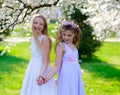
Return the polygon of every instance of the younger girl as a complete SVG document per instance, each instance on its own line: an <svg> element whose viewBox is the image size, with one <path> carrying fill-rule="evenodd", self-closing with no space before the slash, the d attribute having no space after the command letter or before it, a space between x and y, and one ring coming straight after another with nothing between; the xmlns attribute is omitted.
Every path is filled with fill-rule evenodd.
<svg viewBox="0 0 120 95"><path fill-rule="evenodd" d="M85 95L84 90L84 85L82 81L82 74L81 69L79 65L78 58L78 51L76 47L80 46L79 45L80 39L80 29L77 24L73 21L65 21L67 22L63 22L58 32L58 44L56 48L56 60L55 65L49 73L45 76L41 76L41 77L44 81L44 83L51 79L56 73L58 70L58 94L56 95ZM41 85L40 83L38 84ZM38 81L40 82L40 80Z"/></svg>
<svg viewBox="0 0 120 95"><path fill-rule="evenodd" d="M37 81L37 80L41 80L39 76L42 76L48 73L50 69L49 58L51 46L51 41L48 36L47 23L46 18L45 20L44 16L40 15L35 15L34 19L33 17L32 26L32 32L33 36L31 40L31 50L32 56L30 62L26 71L25 77L23 83L22 89L21 91L21 95L56 95L56 88L55 83L53 79L53 78L48 82L47 83L40 86L38 86ZM42 80L41 83L42 85Z"/></svg>

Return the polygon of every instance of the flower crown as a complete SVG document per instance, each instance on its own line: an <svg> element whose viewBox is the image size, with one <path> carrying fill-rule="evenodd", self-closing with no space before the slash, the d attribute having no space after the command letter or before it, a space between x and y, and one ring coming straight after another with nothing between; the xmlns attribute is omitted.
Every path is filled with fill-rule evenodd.
<svg viewBox="0 0 120 95"><path fill-rule="evenodd" d="M78 28L79 26L73 21L65 21L62 23L62 27L66 26L70 26L69 25L74 29Z"/></svg>

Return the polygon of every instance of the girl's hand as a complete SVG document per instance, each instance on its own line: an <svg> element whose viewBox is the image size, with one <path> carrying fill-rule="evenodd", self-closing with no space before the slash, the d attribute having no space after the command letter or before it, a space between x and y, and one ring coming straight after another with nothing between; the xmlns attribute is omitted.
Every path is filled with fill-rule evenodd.
<svg viewBox="0 0 120 95"><path fill-rule="evenodd" d="M48 76L41 76L41 77L43 80L43 84L49 81L47 77Z"/></svg>
<svg viewBox="0 0 120 95"><path fill-rule="evenodd" d="M42 76L39 76L37 80L37 83L39 86L43 84L43 80Z"/></svg>

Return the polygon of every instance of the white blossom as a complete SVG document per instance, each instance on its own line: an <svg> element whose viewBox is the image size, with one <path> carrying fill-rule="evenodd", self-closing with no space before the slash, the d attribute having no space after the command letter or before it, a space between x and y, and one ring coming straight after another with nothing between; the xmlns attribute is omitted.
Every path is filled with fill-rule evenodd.
<svg viewBox="0 0 120 95"><path fill-rule="evenodd" d="M55 6L54 4L57 0L2 0L3 3L0 9L0 24L1 22L2 26L0 26L0 33L3 33L5 30L10 29L15 29L15 28L17 24L23 22L21 21L28 22L29 22L29 20L33 14L37 13L41 13L46 14L47 17L50 18L52 13L56 14L55 13L57 8L58 9L61 11L62 16L61 17L57 17L59 23L65 19L65 17L62 13L63 13L62 10L67 11L67 12L69 15L74 12L73 4L74 4L76 8L80 9L80 10L84 15L84 13L90 17L84 22L91 24L94 29L94 34L100 36L101 38L105 38L103 37L106 36L112 33L112 32L116 32L120 30L120 0L116 1L118 0L58 0L58 3ZM3 38L3 35L0 34L0 37ZM67 17L70 18L70 17L71 16ZM69 7L69 12L68 10ZM47 5L49 6L46 6Z"/></svg>

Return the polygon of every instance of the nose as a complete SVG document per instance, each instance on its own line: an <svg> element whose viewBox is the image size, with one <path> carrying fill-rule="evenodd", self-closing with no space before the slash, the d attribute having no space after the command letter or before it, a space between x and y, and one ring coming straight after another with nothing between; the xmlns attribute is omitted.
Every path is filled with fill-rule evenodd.
<svg viewBox="0 0 120 95"><path fill-rule="evenodd" d="M40 25L38 24L35 26L40 27Z"/></svg>
<svg viewBox="0 0 120 95"><path fill-rule="evenodd" d="M68 38L66 35L65 37L64 37L66 41Z"/></svg>

